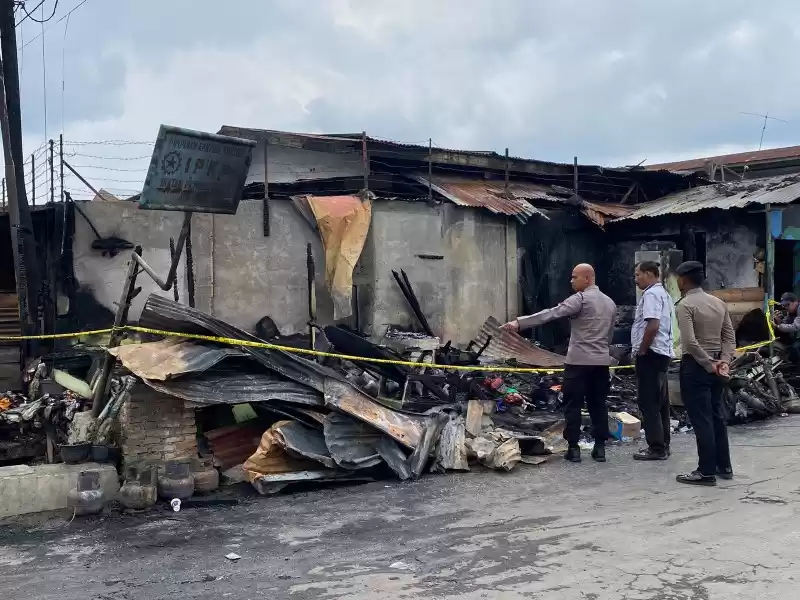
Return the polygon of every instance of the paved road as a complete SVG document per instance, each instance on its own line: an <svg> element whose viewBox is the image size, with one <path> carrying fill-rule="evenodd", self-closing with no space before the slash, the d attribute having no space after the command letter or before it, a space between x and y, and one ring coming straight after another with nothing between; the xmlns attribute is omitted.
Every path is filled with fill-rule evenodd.
<svg viewBox="0 0 800 600"><path fill-rule="evenodd" d="M789 599L797 596L800 553L800 526L797 511L800 494L800 418L785 418L763 425L732 429L737 479L715 488L691 488L674 483L674 472L694 465L694 438L684 435L675 440L672 461L650 464L630 461L631 447L612 449L609 463L572 465L558 459L539 467L521 466L511 474L481 473L427 477L413 484L381 483L252 500L234 507L197 509L73 521L33 518L0 523L0 589L6 599L112 600L293 598L500 599L536 598L540 600ZM223 558L230 551L243 557L236 563Z"/></svg>

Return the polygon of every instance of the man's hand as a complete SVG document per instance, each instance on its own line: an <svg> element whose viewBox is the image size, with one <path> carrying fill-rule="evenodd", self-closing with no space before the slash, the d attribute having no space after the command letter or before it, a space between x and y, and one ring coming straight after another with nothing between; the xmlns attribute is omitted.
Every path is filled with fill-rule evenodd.
<svg viewBox="0 0 800 600"><path fill-rule="evenodd" d="M727 362L719 361L715 361L713 364L714 373L719 376L725 378L729 377L730 371L730 367Z"/></svg>
<svg viewBox="0 0 800 600"><path fill-rule="evenodd" d="M510 331L515 333L519 333L519 324L517 320L512 321L508 322L501 326L501 330Z"/></svg>
<svg viewBox="0 0 800 600"><path fill-rule="evenodd" d="M782 324L782 317L779 313L775 313L773 316L773 320L774 324L778 325Z"/></svg>

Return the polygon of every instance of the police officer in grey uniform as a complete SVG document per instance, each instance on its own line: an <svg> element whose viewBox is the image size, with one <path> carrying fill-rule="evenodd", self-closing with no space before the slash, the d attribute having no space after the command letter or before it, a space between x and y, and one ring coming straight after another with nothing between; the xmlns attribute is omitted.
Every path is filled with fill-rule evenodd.
<svg viewBox="0 0 800 600"><path fill-rule="evenodd" d="M717 482L717 476L730 480L733 476L722 398L724 379L728 375L730 361L735 351L735 335L727 305L721 300L705 292L701 287L704 280L703 264L695 261L683 262L676 270L678 285L683 297L676 303L676 315L680 332L681 349L680 384L681 396L695 433L699 460L698 467L694 472L677 476L677 481L685 484L714 486Z"/></svg>
<svg viewBox="0 0 800 600"><path fill-rule="evenodd" d="M560 318L569 318L571 322L571 332L565 367L562 390L565 407L565 423L564 437L568 443L568 449L564 457L571 462L581 462L580 449L578 445L582 423L581 412L585 402L590 414L595 445L590 456L598 462L606 462L605 443L608 438L608 414L606 402L609 389L609 349L616 316L616 305L610 298L601 292L595 281L595 273L592 265L580 264L572 270L571 286L576 293L557 306L505 324L502 328L514 331L529 329Z"/></svg>

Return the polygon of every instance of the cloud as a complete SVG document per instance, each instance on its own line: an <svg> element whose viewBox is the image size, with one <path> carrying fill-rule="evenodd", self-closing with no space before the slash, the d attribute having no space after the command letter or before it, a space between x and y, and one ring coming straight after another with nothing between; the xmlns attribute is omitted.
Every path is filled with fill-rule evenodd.
<svg viewBox="0 0 800 600"><path fill-rule="evenodd" d="M740 112L767 112L790 123L771 122L764 140L767 147L794 143L800 133L800 73L793 63L800 50L800 10L792 0L776 0L758 7L740 0L639 2L634 0L531 2L524 0L332 0L321 2L257 1L220 4L211 0L109 3L93 1L74 13L66 39L65 137L69 140L152 140L161 122L214 132L223 124L303 131L351 132L364 130L375 136L421 143L431 137L436 145L511 152L515 155L568 162L577 154L582 162L612 164L679 159L717 152L715 148L757 148L762 122ZM26 144L34 148L42 142L41 59L37 62L34 43L26 49L23 82ZM49 133L60 127L60 69L63 28L47 35ZM148 153L146 147L100 146L100 152L125 157ZM126 168L140 163L85 159L85 163ZM104 179L134 180L136 174L110 177ZM86 169L99 179L103 170Z"/></svg>

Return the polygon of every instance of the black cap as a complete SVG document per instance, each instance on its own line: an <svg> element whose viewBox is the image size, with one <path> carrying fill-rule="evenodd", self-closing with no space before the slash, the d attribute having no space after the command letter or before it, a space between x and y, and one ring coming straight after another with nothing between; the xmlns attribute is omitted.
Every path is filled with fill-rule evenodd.
<svg viewBox="0 0 800 600"><path fill-rule="evenodd" d="M698 273L698 272L702 274L704 272L704 268L703 264L697 261L687 261L682 263L676 268L675 273L680 276Z"/></svg>
<svg viewBox="0 0 800 600"><path fill-rule="evenodd" d="M780 302L781 304L786 305L790 304L794 302L798 301L798 297L794 294L790 292L786 292L781 295Z"/></svg>

